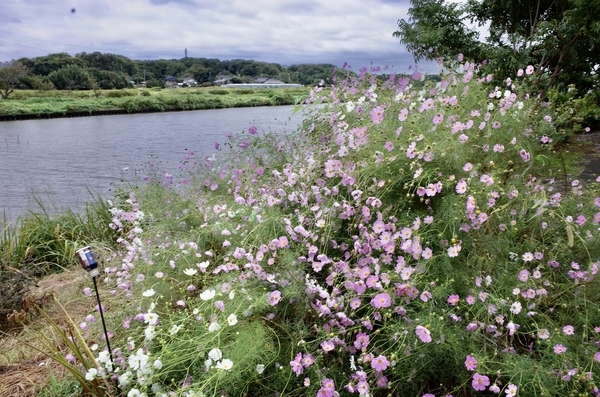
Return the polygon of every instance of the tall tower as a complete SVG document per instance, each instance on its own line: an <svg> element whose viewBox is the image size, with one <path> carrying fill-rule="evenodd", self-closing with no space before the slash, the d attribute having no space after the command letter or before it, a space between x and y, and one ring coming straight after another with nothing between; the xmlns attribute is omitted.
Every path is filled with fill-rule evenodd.
<svg viewBox="0 0 600 397"><path fill-rule="evenodd" d="M184 53L184 57L187 58L188 58L188 53L187 48L185 48Z"/></svg>

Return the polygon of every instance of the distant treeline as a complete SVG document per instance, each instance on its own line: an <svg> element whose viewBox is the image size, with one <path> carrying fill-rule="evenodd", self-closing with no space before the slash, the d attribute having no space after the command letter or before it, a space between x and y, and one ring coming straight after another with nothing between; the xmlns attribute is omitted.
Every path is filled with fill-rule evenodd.
<svg viewBox="0 0 600 397"><path fill-rule="evenodd" d="M97 52L89 53L82 52L73 56L66 53L57 53L34 58L23 58L13 61L23 64L27 69L27 75L20 79L20 88L41 90L46 89L86 90L93 89L116 89L129 87L144 82L147 87L164 87L167 76L171 76L181 82L185 79L193 79L200 85L210 85L220 77L228 76L233 83L251 82L260 77L274 78L286 83L296 83L304 85L316 85L323 79L326 83L333 77L335 66L331 64L303 64L284 67L276 63L269 63L242 59L226 60L199 58L189 58L165 60L133 60L121 55Z"/></svg>

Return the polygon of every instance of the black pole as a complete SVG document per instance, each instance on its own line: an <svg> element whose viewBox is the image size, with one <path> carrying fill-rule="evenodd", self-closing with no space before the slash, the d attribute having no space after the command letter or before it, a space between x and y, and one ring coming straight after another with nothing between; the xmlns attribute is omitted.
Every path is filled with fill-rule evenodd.
<svg viewBox="0 0 600 397"><path fill-rule="evenodd" d="M109 338L104 318L103 313L103 311L97 286L96 277L92 277L92 278L96 295L102 322L105 337L108 350L111 361L111 369L114 374L114 368L112 351L110 345Z"/></svg>
<svg viewBox="0 0 600 397"><path fill-rule="evenodd" d="M111 370L113 374L115 373L113 356L110 344L109 337L106 326L103 314L103 309L102 307L98 289L96 279L96 275L92 275L92 278L96 295L97 301L102 323L108 351L111 362ZM115 385L118 393L119 389L118 379L115 379Z"/></svg>
<svg viewBox="0 0 600 397"><path fill-rule="evenodd" d="M98 308L100 313L103 329L111 364L111 370L112 374L115 374L115 366L112 352L103 312L103 310L97 285L96 277L100 274L96 260L90 246L88 246L76 251L76 255L83 269L89 273L92 278L95 292L98 304ZM119 388L118 379L115 377L115 385L118 394L119 392Z"/></svg>

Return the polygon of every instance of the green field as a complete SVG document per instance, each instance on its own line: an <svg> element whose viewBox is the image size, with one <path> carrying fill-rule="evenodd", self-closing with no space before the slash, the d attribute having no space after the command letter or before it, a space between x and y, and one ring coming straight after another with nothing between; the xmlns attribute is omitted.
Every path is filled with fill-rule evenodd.
<svg viewBox="0 0 600 397"><path fill-rule="evenodd" d="M233 89L215 87L164 89L130 89L97 91L98 96L92 91L47 91L39 92L31 90L18 90L8 100L0 101L0 117L13 116L20 119L24 116L39 117L59 117L73 115L91 115L114 112L133 113L196 110L241 107L291 105L299 104L308 97L310 88L280 89Z"/></svg>

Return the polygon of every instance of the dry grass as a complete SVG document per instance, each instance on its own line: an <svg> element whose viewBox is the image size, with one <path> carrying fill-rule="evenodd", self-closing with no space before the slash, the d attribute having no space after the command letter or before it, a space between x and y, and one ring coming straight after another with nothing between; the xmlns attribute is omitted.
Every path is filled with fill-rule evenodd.
<svg viewBox="0 0 600 397"><path fill-rule="evenodd" d="M15 329L0 337L0 395L4 397L18 396L23 397L35 396L38 391L48 386L51 377L61 380L67 376L68 371L31 347L36 346L41 347L34 337L35 333L42 332L54 341L58 349L66 355L68 351L65 345L57 335L48 322L36 312L36 306L40 306L49 314L52 319L62 326L67 326L68 322L64 315L53 305L51 297L55 294L60 302L66 307L73 318L82 318L91 311L90 300L81 298L81 289L89 283L89 277L78 269L48 276L41 280L37 284L27 295L25 300L27 304L20 313L15 313L11 316L13 323L24 322L29 330L21 328Z"/></svg>

